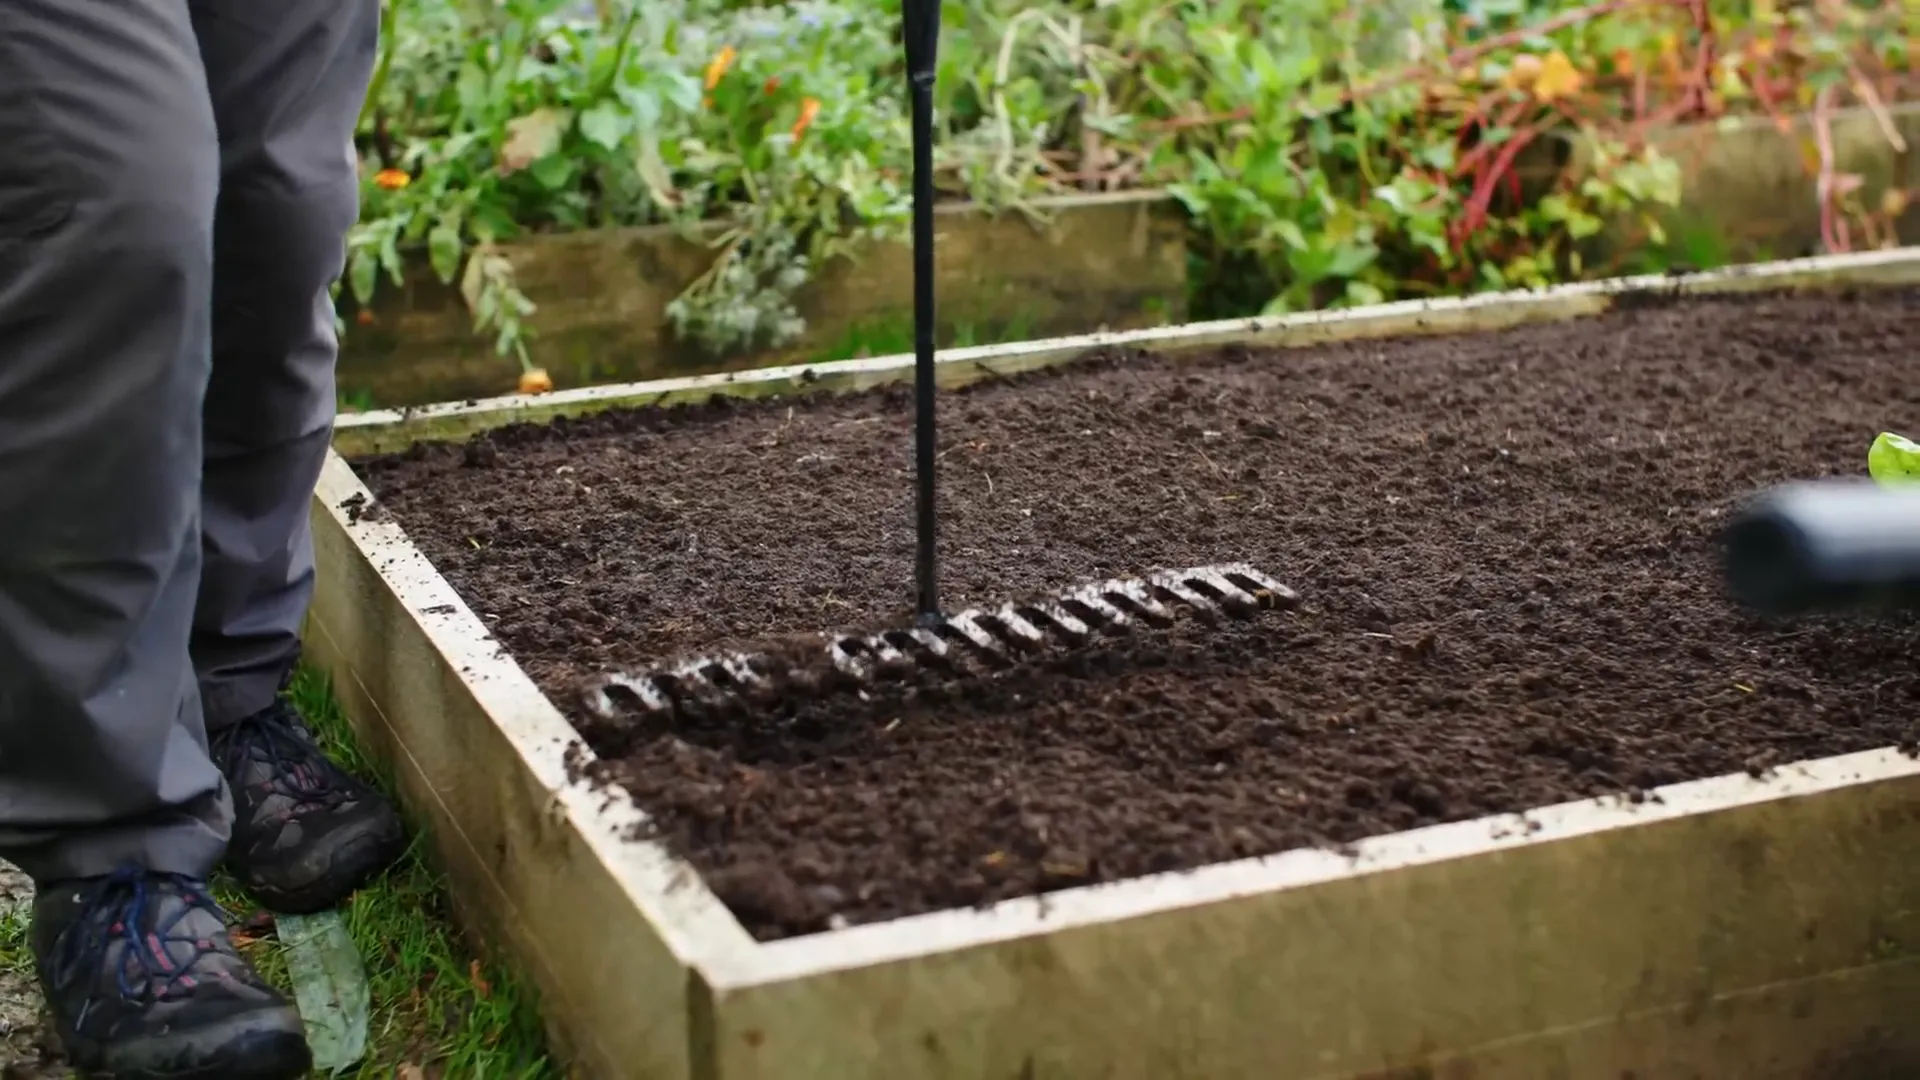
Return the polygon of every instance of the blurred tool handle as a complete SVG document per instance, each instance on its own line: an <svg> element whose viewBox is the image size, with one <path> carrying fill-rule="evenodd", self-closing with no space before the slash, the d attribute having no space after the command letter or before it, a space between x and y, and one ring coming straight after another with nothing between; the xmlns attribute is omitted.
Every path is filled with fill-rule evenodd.
<svg viewBox="0 0 1920 1080"><path fill-rule="evenodd" d="M1726 581L1736 600L1761 614L1779 616L1920 608L1920 486L1892 490L1863 479L1787 485L1764 493L1735 517L1723 536Z"/></svg>
<svg viewBox="0 0 1920 1080"><path fill-rule="evenodd" d="M935 75L940 24L940 0L903 0L904 38L908 72L915 89L930 92Z"/></svg>

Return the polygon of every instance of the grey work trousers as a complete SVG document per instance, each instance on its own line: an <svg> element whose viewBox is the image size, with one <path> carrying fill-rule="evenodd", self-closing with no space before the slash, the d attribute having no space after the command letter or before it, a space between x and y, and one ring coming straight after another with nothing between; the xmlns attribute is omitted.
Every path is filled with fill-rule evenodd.
<svg viewBox="0 0 1920 1080"><path fill-rule="evenodd" d="M208 733L271 705L295 657L314 572L307 513L333 421L336 343L329 287L343 269L345 233L358 214L358 175L351 137L378 47L379 0L0 0L0 857L42 881L99 875L129 862L162 872L204 875L222 858L231 826L231 795L208 753Z"/></svg>

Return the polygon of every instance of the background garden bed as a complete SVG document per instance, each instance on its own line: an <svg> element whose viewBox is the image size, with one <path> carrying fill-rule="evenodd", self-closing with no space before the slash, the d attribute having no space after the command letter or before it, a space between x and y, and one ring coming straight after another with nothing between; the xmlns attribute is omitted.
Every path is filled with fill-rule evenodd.
<svg viewBox="0 0 1920 1080"><path fill-rule="evenodd" d="M666 307L713 264L712 229L690 234L659 226L536 237L501 248L537 311L530 319L529 355L565 388L905 351L912 346L909 249L895 242L870 242L832 265L799 295L807 332L788 346L718 355L674 338ZM1048 199L1021 211L991 213L964 205L944 205L936 226L942 340L959 345L1178 323L1187 310L1187 252L1181 215L1162 195L1150 192ZM518 367L478 333L459 289L437 279L423 256L411 264L404 288L382 290L364 316L348 296L339 383L349 404L398 406L494 396L512 389Z"/></svg>
<svg viewBox="0 0 1920 1080"><path fill-rule="evenodd" d="M1274 314L1793 254L1877 247L1910 220L1897 109L1914 91L1907 36L1894 9L1614 0L1578 5L1347 4L1326 0L1182 3L1174 19L1156 1L946 0L936 168L943 200L999 208L1000 219L976 218L990 243L961 246L945 295L950 345L1179 319ZM348 406L419 404L508 390L523 364L545 368L530 388L895 351L908 341L901 305L907 145L895 6L686 0L676 8L523 0L483 9L446 0L412 0L393 9L389 48L358 140L369 183L349 256L348 344L341 389ZM1089 259L1069 212L1045 242L1011 208L1072 194L1167 191L1185 220L1142 250L1137 229L1091 213ZM1555 167L1568 131L1589 151L1571 170ZM1754 121L1801 130L1772 142ZM477 335L462 328L461 306L478 317Z"/></svg>
<svg viewBox="0 0 1920 1080"><path fill-rule="evenodd" d="M721 357L674 337L666 306L712 265L711 230L688 235L664 226L537 237L502 247L532 303L530 356L565 388L903 352L912 344L908 250L896 242L869 243L804 290L800 304L809 328L800 340L778 349L743 350ZM939 249L941 340L947 347L1182 323L1189 308L1189 224L1177 201L1162 191L1048 198L1023 210L989 211L963 205L942 206ZM1824 248L1817 171L1807 161L1818 140L1814 118L1802 113L1787 128L1763 116L1679 126L1653 135L1652 146L1677 165L1676 203L1655 214L1664 238L1651 245L1646 222L1636 214L1613 220L1588 247L1595 265L1673 265L1693 270L1816 253ZM349 407L392 407L493 396L511 389L515 365L479 334L457 287L438 281L423 256L412 263L403 289L382 291L364 317L349 296L341 305L348 322L338 377ZM1859 107L1828 120L1834 170L1861 178L1857 198L1872 206L1915 187L1914 148L1920 141L1920 107L1904 106L1882 114ZM1562 170L1584 170L1592 154L1577 138L1537 144L1518 164L1530 187L1550 189ZM1860 238L1879 243L1920 241L1920 203L1902 204L1883 234Z"/></svg>

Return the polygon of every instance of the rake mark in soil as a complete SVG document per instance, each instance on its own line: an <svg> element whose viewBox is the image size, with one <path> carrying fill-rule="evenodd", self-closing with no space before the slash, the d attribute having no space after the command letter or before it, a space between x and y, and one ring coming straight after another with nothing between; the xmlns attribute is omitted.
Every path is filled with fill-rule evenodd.
<svg viewBox="0 0 1920 1080"><path fill-rule="evenodd" d="M943 584L952 607L1001 602L1159 568L1244 560L1299 591L1300 607L1214 628L1188 624L1024 661L988 680L923 680L752 712L601 721L577 704L586 679L725 648L890 625L910 615L912 576L911 410L904 389L839 398L633 411L496 431L467 447L426 447L358 464L377 496L602 756L593 775L630 791L756 936L769 938L1371 835L1912 741L1920 724L1916 621L1764 623L1732 608L1720 584L1714 535L1740 498L1779 480L1861 472L1875 431L1911 429L1920 413L1920 291L1849 294L1665 300L1592 319L1478 335L1360 342L1277 353L1229 348L1183 362L1126 352L949 394L941 418Z"/></svg>

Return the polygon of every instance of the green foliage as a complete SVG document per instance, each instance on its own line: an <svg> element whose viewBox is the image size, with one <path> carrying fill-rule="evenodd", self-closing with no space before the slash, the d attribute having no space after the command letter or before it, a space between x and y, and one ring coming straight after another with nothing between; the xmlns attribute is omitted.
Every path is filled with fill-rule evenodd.
<svg viewBox="0 0 1920 1080"><path fill-rule="evenodd" d="M1037 195L1146 186L1167 187L1192 216L1201 316L1299 310L1493 287L1535 286L1591 274L1583 252L1605 221L1638 220L1649 246L1668 244L1655 213L1679 198L1678 167L1646 148L1649 124L1773 107L1764 57L1734 48L1780 26L1793 30L1795 87L1839 85L1851 63L1904 64L1905 37L1871 6L1814 25L1799 6L1780 14L1764 3L1572 7L1536 0L945 0L937 104L941 193L1030 212ZM368 177L363 219L352 235L348 287L363 306L383 280L398 281L404 252L424 250L443 281L459 280L478 327L525 361L527 304L496 245L523 233L659 223L704 230L717 261L670 306L675 332L715 353L788 344L804 330L794 298L824 265L867 241L904 235L909 158L897 0L597 0L389 0L389 37L359 139ZM1587 162L1577 175L1558 167L1577 140Z"/></svg>

